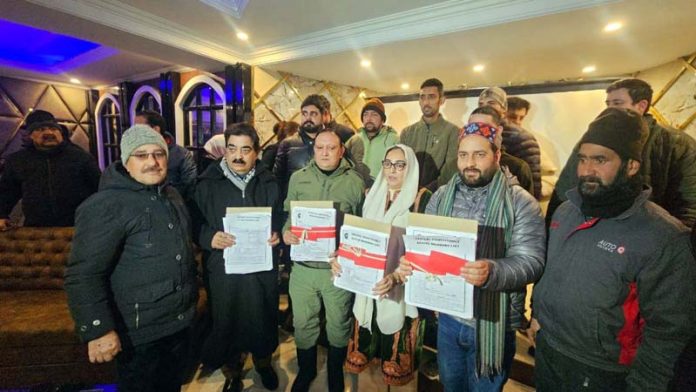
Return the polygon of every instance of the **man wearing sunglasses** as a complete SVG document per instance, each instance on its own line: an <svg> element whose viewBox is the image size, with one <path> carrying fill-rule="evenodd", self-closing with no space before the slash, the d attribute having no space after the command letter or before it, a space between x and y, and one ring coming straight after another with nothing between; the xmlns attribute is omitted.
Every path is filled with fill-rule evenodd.
<svg viewBox="0 0 696 392"><path fill-rule="evenodd" d="M116 359L119 391L179 391L186 357L189 337L188 330L195 313L197 297L196 272L192 248L190 219L182 198L176 189L166 182L168 150L165 140L148 125L135 125L125 132L121 141L121 159L108 167L103 175L99 191L84 202L76 212L75 234L65 276L65 286L70 310L80 337L87 345L90 362L96 363L108 362Z"/></svg>

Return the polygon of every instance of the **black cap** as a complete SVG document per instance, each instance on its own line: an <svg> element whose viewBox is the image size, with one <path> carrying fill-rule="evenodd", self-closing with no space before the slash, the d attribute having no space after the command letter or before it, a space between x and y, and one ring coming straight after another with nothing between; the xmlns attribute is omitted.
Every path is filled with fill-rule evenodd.
<svg viewBox="0 0 696 392"><path fill-rule="evenodd" d="M589 143L604 146L614 151L623 159L632 159L637 161L641 161L643 148L648 136L648 130L647 125L640 114L627 109L617 108L607 108L590 124L587 131L580 140L580 144Z"/></svg>

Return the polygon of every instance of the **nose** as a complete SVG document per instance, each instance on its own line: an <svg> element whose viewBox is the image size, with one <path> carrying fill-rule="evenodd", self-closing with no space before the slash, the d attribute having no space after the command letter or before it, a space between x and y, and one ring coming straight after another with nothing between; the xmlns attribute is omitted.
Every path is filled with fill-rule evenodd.
<svg viewBox="0 0 696 392"><path fill-rule="evenodd" d="M581 176L596 175L596 171L594 165L590 162L580 162L578 165L578 176Z"/></svg>

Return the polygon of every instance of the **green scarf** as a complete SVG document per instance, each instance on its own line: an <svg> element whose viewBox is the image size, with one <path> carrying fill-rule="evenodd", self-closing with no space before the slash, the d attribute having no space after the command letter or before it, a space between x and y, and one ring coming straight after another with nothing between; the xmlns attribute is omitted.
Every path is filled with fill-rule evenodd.
<svg viewBox="0 0 696 392"><path fill-rule="evenodd" d="M501 373L504 349L509 298L508 294L503 291L498 292L475 288L475 311L477 334L477 371L479 376L489 376ZM492 259L504 257L511 240L514 215L511 192L504 174L499 169L494 176L489 186L486 204L484 227L479 229L479 235L477 247L477 258L485 258ZM441 216L450 216L453 206L458 185L463 183L459 175L455 175L448 183L438 206L437 213Z"/></svg>

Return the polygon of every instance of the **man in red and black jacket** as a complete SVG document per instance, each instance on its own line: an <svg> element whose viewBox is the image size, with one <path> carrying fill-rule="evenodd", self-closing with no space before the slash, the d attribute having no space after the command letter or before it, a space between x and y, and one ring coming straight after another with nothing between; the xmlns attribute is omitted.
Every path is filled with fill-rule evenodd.
<svg viewBox="0 0 696 392"><path fill-rule="evenodd" d="M536 348L536 385L538 391L666 391L677 358L694 332L693 326L696 321L696 285L696 263L690 247L689 230L665 210L649 200L651 188L643 183L640 176L641 155L647 134L647 126L639 114L625 109L609 108L602 112L591 124L579 143L577 172L578 186L567 193L568 200L556 210L550 224L546 266L544 274L534 289L534 316L540 326Z"/></svg>

